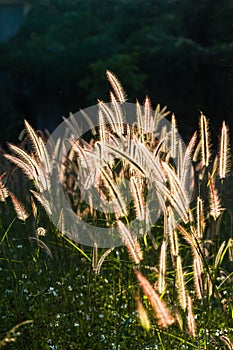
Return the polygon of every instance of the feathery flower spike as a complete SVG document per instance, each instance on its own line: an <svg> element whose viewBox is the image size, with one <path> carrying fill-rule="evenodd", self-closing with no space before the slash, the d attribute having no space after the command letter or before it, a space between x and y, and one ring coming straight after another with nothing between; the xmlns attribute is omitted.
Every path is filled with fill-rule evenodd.
<svg viewBox="0 0 233 350"><path fill-rule="evenodd" d="M116 98L120 103L126 102L126 97L123 89L119 81L115 75L111 72L108 69L106 73L107 75L107 77L115 93Z"/></svg>
<svg viewBox="0 0 233 350"><path fill-rule="evenodd" d="M162 327L167 327L172 324L173 324L175 320L174 319L166 305L164 301L161 300L159 296L155 291L153 287L147 279L143 276L139 270L136 270L135 273L141 287L144 293L148 298L150 302L156 317L158 321L158 324Z"/></svg>
<svg viewBox="0 0 233 350"><path fill-rule="evenodd" d="M15 197L13 193L9 191L9 194L12 202L18 219L25 222L29 215L25 209L22 203Z"/></svg>
<svg viewBox="0 0 233 350"><path fill-rule="evenodd" d="M221 134L220 146L219 157L219 175L220 179L224 179L226 176L229 170L229 130L224 121L222 125Z"/></svg>

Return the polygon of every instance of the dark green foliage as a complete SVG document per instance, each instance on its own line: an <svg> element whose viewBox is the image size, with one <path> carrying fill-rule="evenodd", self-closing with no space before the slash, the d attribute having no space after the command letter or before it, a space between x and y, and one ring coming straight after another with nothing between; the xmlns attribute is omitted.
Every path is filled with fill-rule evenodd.
<svg viewBox="0 0 233 350"><path fill-rule="evenodd" d="M15 120L24 117L32 121L34 126L53 129L59 122L60 116L95 103L97 98L106 98L106 87L101 80L106 69L114 71L124 83L131 103L137 98L149 94L153 100L166 104L175 111L182 129L190 136L192 129L192 124L196 122L199 110L212 117L214 129L219 129L219 116L223 116L230 123L233 111L232 56L233 52L232 39L233 30L231 16L233 4L230 0L218 1L159 1L149 0L145 1L79 0L66 1L62 0L35 0L19 34L7 44L1 44L0 49L1 70L5 75L1 80L8 83L8 87L1 95L4 101L1 105L1 112L4 120ZM17 123L13 121L7 131L12 137ZM3 128L0 137L7 139Z"/></svg>

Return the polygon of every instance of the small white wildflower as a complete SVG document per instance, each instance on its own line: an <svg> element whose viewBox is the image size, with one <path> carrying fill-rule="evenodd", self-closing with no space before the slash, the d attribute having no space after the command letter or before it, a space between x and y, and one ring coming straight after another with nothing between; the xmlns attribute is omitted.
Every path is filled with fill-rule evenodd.
<svg viewBox="0 0 233 350"><path fill-rule="evenodd" d="M47 343L50 349L51 350L57 350L57 347L56 346L52 344L52 340L50 339L48 339Z"/></svg>
<svg viewBox="0 0 233 350"><path fill-rule="evenodd" d="M52 296L57 297L58 295L59 294L55 291L54 287L49 287L48 292L48 293L54 295Z"/></svg>
<svg viewBox="0 0 233 350"><path fill-rule="evenodd" d="M5 294L9 294L13 293L13 290L9 289L5 289Z"/></svg>
<svg viewBox="0 0 233 350"><path fill-rule="evenodd" d="M37 236L45 236L47 232L45 228L41 227L38 227L36 231Z"/></svg>

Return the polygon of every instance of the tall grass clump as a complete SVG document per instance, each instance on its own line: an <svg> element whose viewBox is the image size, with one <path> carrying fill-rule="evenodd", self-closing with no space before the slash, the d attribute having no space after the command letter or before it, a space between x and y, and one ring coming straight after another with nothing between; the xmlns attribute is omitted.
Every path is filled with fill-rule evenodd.
<svg viewBox="0 0 233 350"><path fill-rule="evenodd" d="M216 154L211 143L209 121L205 115L201 112L199 128L193 135L187 146L184 145L178 133L175 115L171 116L170 123L162 123L170 113L159 105L153 111L149 97L146 97L143 106L136 102L135 115L135 122L131 124L127 123L125 117L126 94L115 75L108 71L107 76L113 90L110 94L111 104L98 101L98 127L94 126L89 118L91 137L73 138L66 140L70 145L69 151L59 168L59 179L62 183L68 200L73 210L79 217L97 227L113 227L117 229L130 258L132 297L135 302L136 317L132 327L140 327L146 332L141 345L138 337L138 348L160 349L232 349L232 280L232 256L233 244L231 226L232 215L223 198L225 182L231 174L229 135L227 124L223 122L219 139L219 148ZM0 176L0 201L5 202L10 198L18 219L27 225L28 220L34 220L37 228L35 236L30 238L46 251L49 257L53 258L50 248L42 241L45 231L40 225L40 205L50 217L55 207L47 194L52 186L51 182L53 165L42 137L25 120L25 128L31 144L30 150L10 144L11 154L5 154L5 158L21 169L31 182L31 188L28 192L31 208L27 210L7 186L4 182L5 173ZM89 261L91 255L92 267L96 279L100 278L104 260L115 261L114 249L119 255L119 248L110 247L105 251L94 242L92 254L86 254L83 246L74 242L66 227L66 218L62 210L55 230L57 235ZM99 208L94 207L93 187L104 204ZM69 128L78 128L77 120L71 116L67 121ZM53 145L54 153L59 152L62 140ZM131 196L128 203L123 191L126 187ZM120 349L121 341L118 337L114 344L115 349ZM118 271L124 273L124 266L118 262ZM80 178L85 179L82 183L78 182ZM150 345L146 347L146 338ZM98 257L100 251L102 256Z"/></svg>

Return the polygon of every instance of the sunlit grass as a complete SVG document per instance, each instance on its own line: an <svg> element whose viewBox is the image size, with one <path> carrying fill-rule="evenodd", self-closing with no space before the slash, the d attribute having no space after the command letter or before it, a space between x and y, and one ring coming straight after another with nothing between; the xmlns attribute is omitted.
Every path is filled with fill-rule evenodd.
<svg viewBox="0 0 233 350"><path fill-rule="evenodd" d="M42 140L26 121L25 125L34 150L29 152L20 147L9 146L14 155L5 154L6 158L23 170L29 181L18 171L2 160L0 178L0 235L1 313L0 346L12 349L146 349L232 349L233 316L232 305L233 291L232 287L233 273L232 209L224 197L226 186L233 185L230 165L228 131L225 122L221 131L219 153L215 156L211 149L210 132L207 118L201 114L199 138L196 132L185 150L177 143L176 122L172 115L171 130L161 132L165 137L162 143L156 144L152 137L155 121L150 114L150 100L146 98L142 115L141 107L137 105L138 128L125 132L119 102L125 102L125 94L116 77L108 71L108 77L114 91L111 95L113 110L109 110L104 103L100 102L100 110L108 115L107 131L101 116L99 135L100 148L108 147L122 162L120 167L113 162L112 167L99 166L96 182L103 197L117 199L116 213L111 216L106 213L101 216L91 208L80 208L80 200L75 192L75 186L71 186L69 194L74 211L79 214L88 209L88 218L98 223L115 224L122 236L125 246L108 249L99 248L97 244L90 248L73 241L64 234L62 213L57 229L50 221L47 215L53 208L44 196L44 187L50 186L49 163L42 164L42 159L46 153ZM145 235L137 236L129 228L129 223L132 218L147 219L145 174L153 174L161 191L159 198L163 214ZM73 149L68 156L70 162L80 160L75 171L87 171L83 163L97 162L91 153L91 146L85 142L72 141ZM140 159L134 154L130 154L109 143L106 135L111 136L115 143L128 140L132 133L136 144L144 158ZM120 177L129 180L132 193L132 206L126 210L117 184ZM190 169L189 164L191 158L195 170L196 184L192 202L188 200L185 188ZM73 169L67 167L62 175L64 184L68 186ZM165 117L166 111L157 106L155 116ZM179 161L176 167L173 160L177 156ZM157 179L164 177L165 185Z"/></svg>

